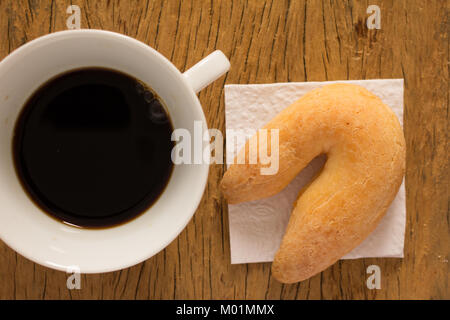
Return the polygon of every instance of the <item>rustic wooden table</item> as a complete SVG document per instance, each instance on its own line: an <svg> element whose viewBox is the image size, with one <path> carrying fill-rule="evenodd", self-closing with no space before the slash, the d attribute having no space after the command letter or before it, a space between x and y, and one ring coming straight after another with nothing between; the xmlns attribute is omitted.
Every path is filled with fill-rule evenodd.
<svg viewBox="0 0 450 320"><path fill-rule="evenodd" d="M340 261L320 274L299 284L283 285L272 278L269 263L231 265L227 206L217 186L225 170L223 165L211 165L209 180L202 202L193 219L177 239L156 256L132 268L105 274L81 275L81 290L69 290L66 286L67 274L49 269L31 262L0 242L0 298L7 299L280 299L381 299L450 298L449 281L449 200L448 131L449 109L449 1L392 0L354 1L350 0L270 1L211 0L129 1L0 0L0 59L28 41L48 33L66 29L67 7L72 4L81 7L81 27L110 30L134 37L157 49L183 71L215 49L221 49L230 59L232 67L228 74L200 93L199 97L204 109L209 127L224 130L224 111L223 88L225 83L265 83L295 81L315 81L349 79L405 78L405 132L408 150L406 180L407 202L407 223L404 259L364 259ZM366 285L366 267L372 264L379 265L382 273L381 290L369 290ZM381 30L370 30L366 27L367 7L373 3L381 7Z"/></svg>

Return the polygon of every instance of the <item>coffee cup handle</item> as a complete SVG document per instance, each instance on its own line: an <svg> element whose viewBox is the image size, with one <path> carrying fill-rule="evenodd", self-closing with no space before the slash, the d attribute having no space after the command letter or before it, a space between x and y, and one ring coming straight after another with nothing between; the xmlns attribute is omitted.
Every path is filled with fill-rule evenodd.
<svg viewBox="0 0 450 320"><path fill-rule="evenodd" d="M200 61L189 69L183 73L183 75L194 91L196 93L197 93L214 81L223 75L228 71L230 67L230 63L227 57L226 57L221 50L217 50L207 56Z"/></svg>

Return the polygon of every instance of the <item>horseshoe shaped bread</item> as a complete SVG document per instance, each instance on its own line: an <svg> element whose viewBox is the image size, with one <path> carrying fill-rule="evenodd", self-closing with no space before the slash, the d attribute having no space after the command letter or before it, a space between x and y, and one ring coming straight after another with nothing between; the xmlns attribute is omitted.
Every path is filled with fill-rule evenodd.
<svg viewBox="0 0 450 320"><path fill-rule="evenodd" d="M279 129L279 171L273 175L260 175L260 169L265 165L257 164L232 164L221 181L221 188L226 199L232 204L269 197L279 192L291 182L296 176L312 159L321 154L326 154L328 158L320 174L306 187L302 189L294 205L288 225L280 247L275 256L272 266L272 275L282 283L291 283L304 280L324 270L361 243L375 228L395 197L402 182L405 169L405 142L402 128L395 114L376 96L360 86L348 84L332 84L309 92L281 112L263 127L267 129ZM249 159L249 143L240 151Z"/></svg>

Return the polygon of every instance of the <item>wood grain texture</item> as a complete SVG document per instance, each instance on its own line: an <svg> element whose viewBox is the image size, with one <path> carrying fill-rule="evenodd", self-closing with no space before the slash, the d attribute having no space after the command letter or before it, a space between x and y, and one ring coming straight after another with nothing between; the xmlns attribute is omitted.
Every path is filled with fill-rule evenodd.
<svg viewBox="0 0 450 320"><path fill-rule="evenodd" d="M340 261L319 275L298 284L282 285L271 277L270 263L231 265L227 207L217 187L225 169L222 165L211 165L207 188L195 216L181 235L159 254L136 266L117 272L82 276L82 290L68 290L66 284L67 274L33 264L0 242L0 299L303 299L449 299L449 193L448 134L449 112L449 0L377 0L365 1L339 0L282 1L192 0L126 1L0 0L0 59L28 41L48 33L66 29L66 7L71 4L79 5L82 13L82 27L116 31L136 38L157 49L183 71L215 49L221 49L230 59L232 67L229 73L198 94L210 128L225 128L223 90L224 83L264 83L294 81L316 81L350 79L405 78L405 108L404 125L407 144L407 223L404 259L364 259ZM369 290L366 286L366 268L372 264L380 265L382 273L382 290ZM381 30L368 30L365 23L368 4L378 4L382 10Z"/></svg>

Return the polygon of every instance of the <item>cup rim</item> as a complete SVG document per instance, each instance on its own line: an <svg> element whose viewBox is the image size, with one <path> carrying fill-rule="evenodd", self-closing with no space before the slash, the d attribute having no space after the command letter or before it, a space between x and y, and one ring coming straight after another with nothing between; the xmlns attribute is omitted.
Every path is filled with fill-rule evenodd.
<svg viewBox="0 0 450 320"><path fill-rule="evenodd" d="M94 29L84 29L80 30L66 30L48 34L37 38L29 42L14 50L0 62L0 71L10 63L17 63L15 60L23 58L22 55L31 52L34 48L44 45L50 41L68 37L90 37L94 36L109 37L116 40L124 41L131 45L140 47L150 52L162 62L169 72L173 73L190 96L192 101L192 106L195 106L196 115L207 129L207 123L203 110L196 94L181 72L166 58L159 52L142 42L138 40L128 36L114 32ZM136 254L134 259L129 259L125 261L118 260L114 265L104 266L101 267L97 266L90 268L84 261L81 270L82 273L101 273L114 271L133 266L146 260L155 255L168 246L171 242L177 238L191 220L197 209L203 196L207 183L209 171L209 165L204 163L200 165L201 167L201 173L196 182L198 186L198 192L191 197L190 206L186 205L186 208L183 221L179 223L179 227L175 230L171 230L165 238L158 246L149 247L146 251L140 249L140 254ZM11 239L6 233L4 229L0 228L0 239L11 248L18 253L30 260L41 265L54 269L67 272L67 269L72 266L63 265L39 258L34 252L24 250L24 246L19 244L15 239ZM95 232L95 230L85 229L89 232ZM0 212L0 221L3 218ZM120 228L121 226L111 228Z"/></svg>

